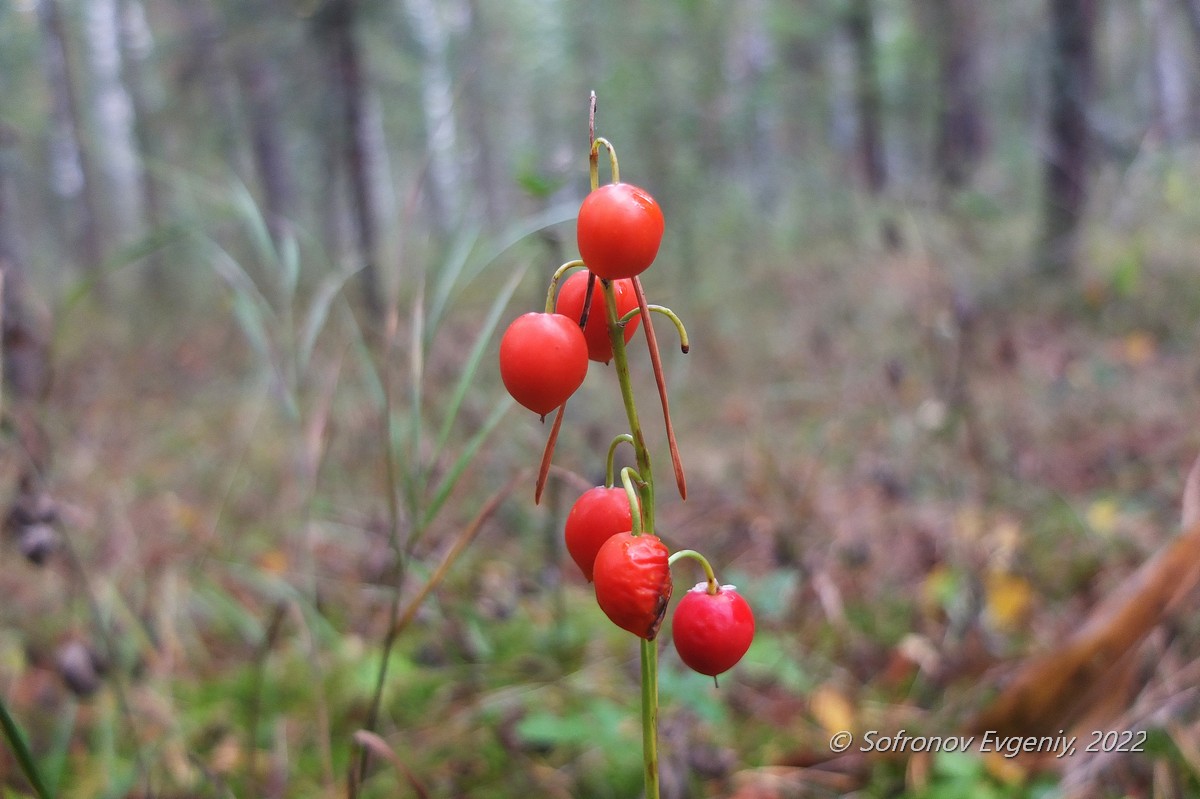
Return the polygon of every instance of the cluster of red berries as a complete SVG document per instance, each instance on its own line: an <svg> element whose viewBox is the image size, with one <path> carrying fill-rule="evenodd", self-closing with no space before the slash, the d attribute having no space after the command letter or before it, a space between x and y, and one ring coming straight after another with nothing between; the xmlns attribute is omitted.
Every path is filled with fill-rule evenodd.
<svg viewBox="0 0 1200 799"><path fill-rule="evenodd" d="M634 535L630 502L625 489L600 486L585 491L570 509L565 526L566 547L587 580L594 582L597 603L614 624L648 641L656 637L672 592L668 547L656 536L649 533ZM750 606L734 587L704 580L688 591L677 605L672 618L672 639L682 661L695 671L714 677L733 667L749 649L756 627Z"/></svg>
<svg viewBox="0 0 1200 799"><path fill-rule="evenodd" d="M588 270L572 275L562 286L553 312L529 312L516 319L507 329L500 343L500 375L510 394L522 405L543 417L561 405L582 385L590 360L607 363L612 357L602 292L593 291L585 325L581 326L589 279L587 271L612 284L621 316L638 306L631 281L654 261L665 226L661 209L648 193L628 183L611 183L589 194L580 208L577 225L578 250ZM638 325L635 317L624 329L625 340L630 341Z"/></svg>
<svg viewBox="0 0 1200 799"><path fill-rule="evenodd" d="M563 281L553 305L548 301L546 312L529 312L517 318L503 334L499 353L501 377L507 389L519 403L543 417L564 404L583 382L591 360L607 364L614 356L613 346L631 340L646 309L636 279L655 259L664 230L664 217L656 201L643 189L617 181L593 190L582 203L577 220L577 241L582 269ZM564 527L567 550L587 580L594 583L597 605L618 626L648 641L656 638L673 591L668 548L651 530L644 530L636 491L631 487L599 486L586 491L571 508ZM685 664L696 671L713 677L731 668L747 652L754 634L754 618L748 604L732 586L719 586L705 561L709 579L687 592L677 605L672 620L674 646ZM610 296L616 309L606 306Z"/></svg>

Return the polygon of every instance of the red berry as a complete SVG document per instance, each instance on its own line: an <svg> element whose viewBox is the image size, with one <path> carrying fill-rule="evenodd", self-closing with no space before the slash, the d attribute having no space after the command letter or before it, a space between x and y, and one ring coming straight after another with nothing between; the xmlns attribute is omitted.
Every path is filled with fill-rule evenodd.
<svg viewBox="0 0 1200 799"><path fill-rule="evenodd" d="M749 648L754 636L755 622L749 605L733 586L721 586L716 594L708 594L707 582L701 582L685 594L677 605L672 618L672 633L675 647L682 661L694 671L714 677L728 670L740 660Z"/></svg>
<svg viewBox="0 0 1200 799"><path fill-rule="evenodd" d="M593 578L593 566L599 549L609 538L618 533L630 531L632 527L630 502L624 488L594 487L583 493L569 511L565 524L565 538L568 551L590 583Z"/></svg>
<svg viewBox="0 0 1200 799"><path fill-rule="evenodd" d="M577 243L581 258L592 272L605 279L631 278L648 268L656 257L664 230L664 215L655 200L642 189L628 183L613 183L602 186L588 194L580 208L577 221Z"/></svg>
<svg viewBox="0 0 1200 799"><path fill-rule="evenodd" d="M510 394L523 406L543 416L563 404L582 384L588 368L587 343L577 322L559 314L530 312L513 321L502 337L499 352L500 371L503 382Z"/></svg>
<svg viewBox="0 0 1200 799"><path fill-rule="evenodd" d="M612 358L612 347L607 328L606 305L602 288L597 280L594 290L587 321L583 329L587 341L589 359L607 364ZM577 321L581 318L588 284L588 270L581 270L569 276L559 289L556 305L556 312L567 316ZM612 281L618 318L639 306L638 305L631 278ZM624 327L624 338L626 342L630 341L640 321L636 315Z"/></svg>
<svg viewBox="0 0 1200 799"><path fill-rule="evenodd" d="M633 535L628 531L611 536L600 548L594 562L593 574L597 603L614 624L646 640L653 640L658 632L672 591L667 548L660 539L651 534Z"/></svg>

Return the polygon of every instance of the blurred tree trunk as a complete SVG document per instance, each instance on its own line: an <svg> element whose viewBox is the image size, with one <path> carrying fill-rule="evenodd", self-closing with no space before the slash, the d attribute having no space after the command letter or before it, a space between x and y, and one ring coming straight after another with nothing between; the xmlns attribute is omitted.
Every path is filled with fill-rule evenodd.
<svg viewBox="0 0 1200 799"><path fill-rule="evenodd" d="M771 209L778 200L781 188L777 166L781 155L776 150L774 133L778 126L777 106L778 98L767 90L765 81L779 59L769 31L768 10L763 0L747 0L741 6L732 26L724 70L730 107L736 109L741 118L740 131L734 146L733 158L738 171L748 176L756 202L763 209Z"/></svg>
<svg viewBox="0 0 1200 799"><path fill-rule="evenodd" d="M1181 0L1182 5L1188 19L1196 43L1200 46L1200 0Z"/></svg>
<svg viewBox="0 0 1200 799"><path fill-rule="evenodd" d="M1046 154L1043 167L1043 189L1041 231L1034 258L1037 271L1050 276L1064 276L1073 272L1077 265L1080 233L1088 198L1088 172L1091 137L1087 118L1094 66L1095 0L1049 0L1051 20L1051 40L1049 58L1049 86Z"/></svg>
<svg viewBox="0 0 1200 799"><path fill-rule="evenodd" d="M1178 37L1177 22L1178 11L1170 0L1148 0L1146 9L1153 42L1153 67L1157 120L1156 125L1163 139L1169 143L1178 143L1186 138L1191 120L1191 90L1187 55Z"/></svg>
<svg viewBox="0 0 1200 799"><path fill-rule="evenodd" d="M378 268L377 205L371 180L368 148L366 79L356 28L359 6L358 0L326 0L313 18L315 37L328 56L333 87L341 115L340 138L341 159L345 166L349 189L357 253L360 265L359 281L366 310L373 322L381 323L386 309Z"/></svg>
<svg viewBox="0 0 1200 799"><path fill-rule="evenodd" d="M458 166L458 133L454 110L454 91L447 58L448 35L439 11L446 6L446 0L442 0L440 5L432 0L404 0L403 4L415 38L421 47L422 67L421 96L426 135L429 177L427 194L434 226L443 235L457 222L462 211L461 182Z"/></svg>
<svg viewBox="0 0 1200 799"><path fill-rule="evenodd" d="M935 167L940 184L947 189L959 189L967 184L984 154L985 142L979 69L978 7L969 0L931 0L937 49L940 106L937 120Z"/></svg>
<svg viewBox="0 0 1200 799"><path fill-rule="evenodd" d="M29 305L26 274L17 239L17 224L12 216L14 186L11 178L18 140L16 132L0 123L0 288L2 321L0 325L0 353L5 403L0 406L0 416L7 414L9 398L21 402L38 399L47 389L49 373L45 332L37 323Z"/></svg>
<svg viewBox="0 0 1200 799"><path fill-rule="evenodd" d="M859 165L867 191L874 197L882 197L887 187L888 179L884 149L882 93L878 71L878 55L875 34L873 0L849 0L844 24L854 51L854 90L857 121L856 147ZM880 221L880 232L885 245L891 249L900 246L899 232L893 220L886 215Z"/></svg>
<svg viewBox="0 0 1200 799"><path fill-rule="evenodd" d="M61 9L58 0L39 0L37 8L40 31L42 36L42 64L50 94L52 125L50 136L50 165L51 185L64 206L63 226L70 231L78 264L90 272L97 270L104 257L104 244L100 221L98 186L89 150L85 143L81 120L79 90L75 80L71 50Z"/></svg>
<svg viewBox="0 0 1200 799"><path fill-rule="evenodd" d="M185 21L183 62L180 69L180 83L186 86L193 83L199 84L210 109L211 122L216 129L218 144L224 160L236 174L244 174L251 169L251 161L236 121L239 117L236 91L222 43L226 40L226 28L213 0L176 0Z"/></svg>
<svg viewBox="0 0 1200 799"><path fill-rule="evenodd" d="M857 126L856 146L860 169L867 189L873 195L881 194L888 184L883 144L882 121L882 97L878 75L877 58L872 0L849 0L845 24L855 55L855 80L854 85Z"/></svg>
<svg viewBox="0 0 1200 799"><path fill-rule="evenodd" d="M1192 42L1194 51L1200 51L1200 0L1181 0L1191 33ZM1194 105L1191 111L1192 118L1188 121L1194 131L1200 131L1200 118L1197 114L1198 109Z"/></svg>
<svg viewBox="0 0 1200 799"><path fill-rule="evenodd" d="M133 104L122 78L119 13L117 0L88 0L84 5L84 37L90 77L87 95L94 132L92 143L100 173L103 177L105 201L102 208L107 211L106 228L118 243L126 243L134 237L140 213L139 204L140 199L137 150L135 142Z"/></svg>
<svg viewBox="0 0 1200 799"><path fill-rule="evenodd" d="M273 239L278 243L294 212L295 200L294 180L286 153L286 134L281 123L279 87L280 79L275 64L248 46L236 58L237 77L244 97L245 114L251 141L251 148L262 195L263 213Z"/></svg>
<svg viewBox="0 0 1200 799"><path fill-rule="evenodd" d="M481 207L485 221L494 228L502 221L502 199L492 136L490 120L493 116L490 98L488 75L490 36L480 0L466 0L470 18L467 36L466 61L463 72L463 112L466 129L474 154L472 161L475 194L482 200Z"/></svg>
<svg viewBox="0 0 1200 799"><path fill-rule="evenodd" d="M147 232L153 235L162 225L164 217L160 182L153 172L153 165L163 159L154 123L155 116L145 69L153 44L146 21L144 8L140 0L119 0L118 5L121 60L124 68L124 80L132 106L133 126L139 157L137 164L143 219ZM166 289L165 264L160 254L155 252L148 255L148 287L156 294L162 295Z"/></svg>

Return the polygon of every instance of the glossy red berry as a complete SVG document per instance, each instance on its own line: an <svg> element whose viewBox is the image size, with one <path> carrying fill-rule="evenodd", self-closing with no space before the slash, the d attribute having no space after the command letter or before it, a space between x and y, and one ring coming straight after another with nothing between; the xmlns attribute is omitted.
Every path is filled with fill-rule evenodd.
<svg viewBox="0 0 1200 799"><path fill-rule="evenodd" d="M657 254L665 226L662 211L654 199L643 189L628 183L611 183L590 192L582 203L577 220L577 244L581 258L590 270L602 278L611 280L636 276L650 266Z"/></svg>
<svg viewBox="0 0 1200 799"><path fill-rule="evenodd" d="M587 344L578 322L560 314L530 312L522 315L512 322L501 339L499 357L501 377L509 393L523 406L543 416L564 403L582 384L588 369Z"/></svg>
<svg viewBox="0 0 1200 799"><path fill-rule="evenodd" d="M660 539L651 534L633 535L628 531L609 537L600 548L594 561L593 574L597 603L614 624L646 640L653 640L658 633L672 590L667 548Z"/></svg>
<svg viewBox="0 0 1200 799"><path fill-rule="evenodd" d="M632 529L632 517L629 499L624 489L620 487L610 488L600 486L592 488L582 494L569 511L565 524L565 538L567 550L589 582L593 581L593 568L596 556L602 545L612 536Z"/></svg>
<svg viewBox="0 0 1200 799"><path fill-rule="evenodd" d="M587 342L589 359L607 364L612 358L612 346L607 327L606 304L602 288L597 280L594 290L587 321L583 329ZM556 304L556 312L567 316L577 321L581 318L588 284L588 270L580 270L569 276L559 289ZM639 306L631 279L619 279L612 282L618 318ZM623 333L625 342L630 341L641 319L636 316L625 325Z"/></svg>
<svg viewBox="0 0 1200 799"><path fill-rule="evenodd" d="M682 661L694 671L714 677L728 670L742 658L749 648L754 636L755 626L754 617L749 605L733 586L721 586L716 594L708 594L708 582L702 582L684 594L676 607L672 619L672 634L675 647Z"/></svg>

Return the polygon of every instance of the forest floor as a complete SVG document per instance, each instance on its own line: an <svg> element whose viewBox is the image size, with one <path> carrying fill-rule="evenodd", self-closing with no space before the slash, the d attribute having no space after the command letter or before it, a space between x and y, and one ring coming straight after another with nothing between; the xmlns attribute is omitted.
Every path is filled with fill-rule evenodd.
<svg viewBox="0 0 1200 799"><path fill-rule="evenodd" d="M256 350L220 295L167 319L78 302L56 320L52 388L42 401L10 412L0 474L12 494L29 464L27 416L43 431L47 455L32 488L54 511L60 546L40 565L22 559L13 529L0 548L0 691L61 796L340 796L375 689L398 578L403 609L459 545L469 544L397 639L383 684L378 744L395 753L394 767L378 756L360 795L628 797L638 793L636 643L605 621L558 541L572 495L603 476L603 452L622 424L611 375L596 367L565 425L547 498L535 508L530 478L505 494L508 478L537 463L548 427L513 408L475 454L457 460L502 397L490 348L444 439L440 432L486 299L464 294L417 365L403 323L387 356L374 356L346 315L337 314L306 360L293 359L295 341L268 329L271 345ZM866 796L1019 796L1069 788L1097 795L1184 795L1200 786L1200 731L1193 675L1200 661L1195 575L1187 574L1165 620L1154 614L1099 657L1128 665L1100 696L1047 692L1041 712L1070 731L1147 730L1145 752L1052 759L951 757L833 758L827 740L838 729L947 736L968 729L1022 664L1068 640L1105 598L1133 596L1128 576L1179 537L1184 479L1197 452L1198 311L1192 268L1173 242L1140 254L1135 279L1115 256L1056 289L1025 278L962 279L971 271L935 248L833 250L794 265L750 264L737 275L689 277L675 293L648 274L651 301L669 301L690 325L692 353L665 357L689 489L686 502L660 487L659 533L674 547L700 548L756 608L759 636L743 664L714 684L683 669L663 635L661 739L666 779L684 796L831 796L856 786ZM635 369L662 486L670 475L648 370ZM3 749L0 773L20 784Z"/></svg>

